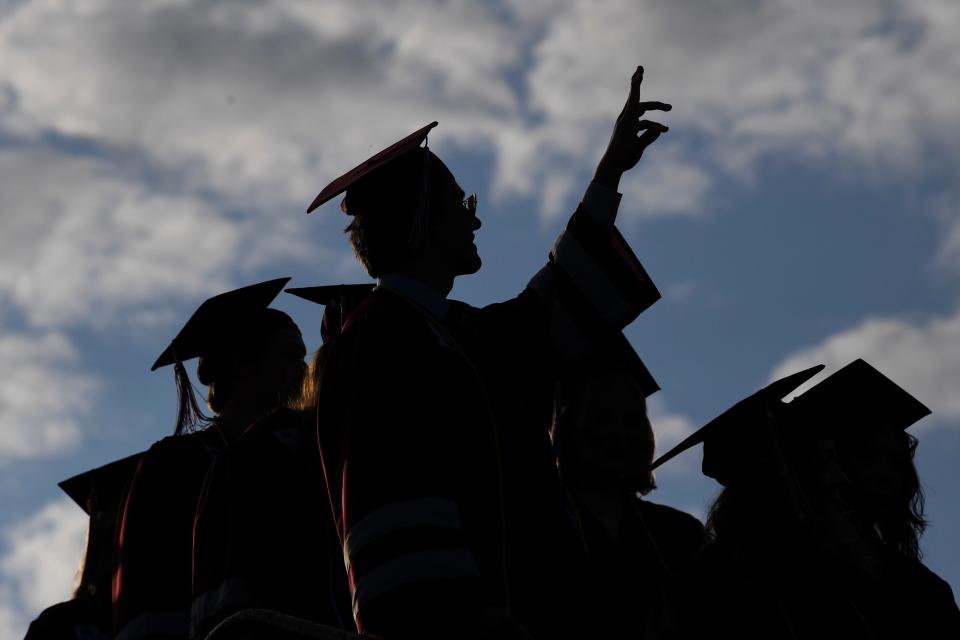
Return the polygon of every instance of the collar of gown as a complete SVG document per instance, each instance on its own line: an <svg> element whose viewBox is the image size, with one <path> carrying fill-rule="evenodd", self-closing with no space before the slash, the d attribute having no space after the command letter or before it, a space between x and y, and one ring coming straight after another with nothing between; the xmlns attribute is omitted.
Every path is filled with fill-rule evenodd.
<svg viewBox="0 0 960 640"><path fill-rule="evenodd" d="M384 275L377 281L380 285L399 293L411 300L423 308L440 321L445 319L450 307L450 302L432 287L412 277L394 273Z"/></svg>

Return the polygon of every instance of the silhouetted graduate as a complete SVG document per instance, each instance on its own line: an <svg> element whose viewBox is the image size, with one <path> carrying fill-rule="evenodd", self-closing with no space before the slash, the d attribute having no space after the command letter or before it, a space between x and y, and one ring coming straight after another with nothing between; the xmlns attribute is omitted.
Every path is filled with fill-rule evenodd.
<svg viewBox="0 0 960 640"><path fill-rule="evenodd" d="M348 230L356 255L379 285L347 318L333 346L322 383L318 433L331 504L343 544L358 630L390 639L408 637L529 637L569 637L583 632L583 550L559 485L548 436L554 382L562 369L589 355L658 298L659 294L614 226L619 179L667 127L640 119L645 110L670 109L668 105L638 101L642 70L637 69L625 107L595 178L544 267L517 298L480 309L446 299L455 277L477 272L482 264L473 237L479 226L475 197L466 195L448 168L423 143L434 122L373 157L323 189L310 209L347 191L340 208L353 218Z"/></svg>
<svg viewBox="0 0 960 640"><path fill-rule="evenodd" d="M903 428L928 413L925 407L861 361L835 375L788 404L778 400L823 367L817 367L777 383L717 419L664 457L668 458L699 441L704 442L704 472L726 486L712 509L708 524L717 540L687 569L671 601L672 609L664 621L662 638L696 638L706 633L751 638L836 638L955 637L956 609L948 590L917 562L905 562L905 557L869 552L883 533L866 531L873 525L863 522L863 507L851 506L849 499L865 489L849 482L847 473L856 467L836 443L861 429ZM914 491L904 484L895 492L901 509ZM899 465L901 473L910 451L899 451ZM863 432L852 437L862 455ZM878 560L876 575L870 569L870 555Z"/></svg>
<svg viewBox="0 0 960 640"><path fill-rule="evenodd" d="M626 339L616 351L596 361L582 365L559 385L553 434L561 480L570 497L590 559L589 588L601 602L594 629L595 637L644 637L649 612L660 610L668 574L695 554L706 542L703 524L689 514L641 498L657 488L651 468L655 449L654 431L647 416L644 385L646 370Z"/></svg>
<svg viewBox="0 0 960 640"><path fill-rule="evenodd" d="M755 639L844 638L869 637L869 629L853 602L836 586L842 555L840 543L845 522L839 491L845 481L832 455L832 445L827 436L795 418L795 413L781 399L824 368L820 365L776 381L708 423L654 463L655 468L696 444L704 443L702 471L725 487L709 512L708 528L715 539L680 572L669 594L666 610L655 638L737 637Z"/></svg>
<svg viewBox="0 0 960 640"><path fill-rule="evenodd" d="M290 278L281 278L221 294L204 302L151 368L175 365L179 395L176 434L154 444L141 458L125 500L118 538L118 564L113 583L117 638L187 638L191 602L191 568L192 532L198 498L209 463L252 422L287 402L299 390L304 371L305 348L296 324L284 313L267 307ZM182 362L199 356L198 379L209 387L208 402L215 418L203 419Z"/></svg>
<svg viewBox="0 0 960 640"><path fill-rule="evenodd" d="M905 430L930 413L926 406L861 358L832 374L791 403L805 420L825 428L835 445L838 464L849 481L844 494L855 515L856 528L849 559L856 569L845 587L868 622L874 638L960 638L960 613L949 585L922 564L919 540L926 525L923 509L923 495L918 474L912 460L918 441Z"/></svg>
<svg viewBox="0 0 960 640"><path fill-rule="evenodd" d="M253 424L210 465L199 502L194 530L193 601L191 616L191 638L204 638L216 625L235 612L252 608L266 609L339 628L354 629L341 547L333 524L317 446L316 421L318 382L323 370L326 347L321 347L313 358L295 408L281 407ZM371 292L372 284L300 288L287 291L326 306L321 333L325 342L335 336L340 327L342 310Z"/></svg>
<svg viewBox="0 0 960 640"><path fill-rule="evenodd" d="M115 563L115 549L114 544L116 525L122 495L142 454L135 454L74 476L59 483L60 488L89 515L86 545L81 563L80 580L72 599L49 607L30 625L24 640L106 640L112 636L111 580Z"/></svg>

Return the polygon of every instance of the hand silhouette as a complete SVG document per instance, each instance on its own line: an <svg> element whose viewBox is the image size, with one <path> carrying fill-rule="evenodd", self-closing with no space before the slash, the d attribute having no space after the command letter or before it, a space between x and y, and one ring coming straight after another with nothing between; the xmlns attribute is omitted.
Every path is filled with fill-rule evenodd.
<svg viewBox="0 0 960 640"><path fill-rule="evenodd" d="M644 71L642 66L638 66L631 79L630 91L625 106L618 117L608 146L598 165L593 181L611 188L617 189L621 175L635 166L643 155L644 150L669 128L663 124L649 120L641 119L646 112L651 110L668 111L672 109L672 105L657 101L640 101L639 96Z"/></svg>

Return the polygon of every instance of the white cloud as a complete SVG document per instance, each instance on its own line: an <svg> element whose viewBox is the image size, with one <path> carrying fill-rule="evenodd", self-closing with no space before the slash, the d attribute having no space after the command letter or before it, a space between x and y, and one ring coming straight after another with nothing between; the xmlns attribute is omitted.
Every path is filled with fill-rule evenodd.
<svg viewBox="0 0 960 640"><path fill-rule="evenodd" d="M15 103L0 115L5 126L25 133L46 130L144 149L167 167L185 167L190 180L246 202L307 204L325 179L364 159L364 154L433 119L442 120L444 140L478 138L493 129L492 115L513 112L516 100L504 70L518 59L517 37L498 22L484 4L467 2L379 3L285 1L266 4L215 0L196 2L67 2L40 0L23 5L0 25L0 55Z"/></svg>
<svg viewBox="0 0 960 640"><path fill-rule="evenodd" d="M572 177L565 174L560 175L547 176L544 180L541 190L541 203L540 207L541 213L549 219L552 219L563 214L569 214L565 207L568 198L575 187Z"/></svg>
<svg viewBox="0 0 960 640"><path fill-rule="evenodd" d="M671 100L676 109L660 116L673 127L624 182L624 218L701 214L718 201L731 176L749 180L766 155L776 152L811 161L882 168L873 175L924 170L922 145L957 146L960 125L960 51L952 44L960 17L952 0L844 3L738 2L691 5L661 0L475 3L458 0L414 3L163 1L133 2L38 0L9 8L0 18L0 131L36 148L49 133L68 137L58 151L7 149L0 153L0 285L37 326L83 321L103 324L120 312L149 321L171 299L194 299L237 284L237 273L282 258L311 259L321 272L339 273L348 249L308 248L300 209L327 179L433 117L443 123L431 141L439 151L467 146L494 153L494 197L522 194L537 197L545 220L564 210L602 151L635 63L648 65L644 97ZM960 253L960 232L948 225L940 260L947 265ZM92 146L103 159L75 156L74 144ZM128 169L125 158L135 158L143 167Z"/></svg>
<svg viewBox="0 0 960 640"><path fill-rule="evenodd" d="M76 370L77 354L66 337L58 333L48 333L38 336L10 334L0 336L0 463L5 459L28 458L52 454L68 450L80 442L81 424L94 402L100 384L95 378Z"/></svg>
<svg viewBox="0 0 960 640"><path fill-rule="evenodd" d="M83 551L87 520L86 516L70 499L63 499L48 504L28 518L11 526L3 535L5 551L0 561L0 632L6 632L3 637L13 638L22 636L28 624L42 609L70 598Z"/></svg>
<svg viewBox="0 0 960 640"><path fill-rule="evenodd" d="M850 164L915 175L924 171L924 144L955 149L960 133L960 52L953 44L960 29L960 8L950 0L833 3L826 0L807 2L768 1L764 2L683 3L666 0L596 2L582 0L523 9L530 21L543 20L543 37L534 50L535 64L528 77L531 108L542 115L534 150L518 143L517 155L551 161L560 172L567 157L590 158L602 144L623 98L632 65L646 64L645 98L671 101L675 108L668 114L650 114L673 127L663 140L680 139L686 147L674 166L650 177L660 180L677 171L698 185L687 199L644 202L655 213L687 213L701 207L710 184L701 172L750 178L766 155L775 152L812 162L830 163L838 173ZM641 162L662 163L660 148ZM639 176L630 179L637 189L649 188ZM585 33L591 33L589 46L584 46Z"/></svg>
<svg viewBox="0 0 960 640"><path fill-rule="evenodd" d="M669 147L665 159L658 148L649 153L657 158L649 163L642 163L636 171L636 175L624 181L623 214L621 218L634 216L643 218L669 216L694 216L702 214L706 208L707 196L710 195L714 180L708 171L678 157L670 158Z"/></svg>
<svg viewBox="0 0 960 640"><path fill-rule="evenodd" d="M163 311L170 299L193 299L228 288L237 274L282 256L306 255L305 242L296 236L307 221L287 215L288 220L271 220L272 214L229 216L196 197L158 192L118 173L118 168L100 160L49 151L0 151L0 238L0 293L6 292L35 326L59 326L79 321L96 324L110 324L121 311ZM314 254L322 256L322 248L315 248Z"/></svg>
<svg viewBox="0 0 960 640"><path fill-rule="evenodd" d="M960 311L952 315L930 319L924 323L898 319L869 319L857 326L827 338L820 344L793 354L776 367L771 375L771 380L819 363L827 365L825 371L797 391L801 393L821 379L857 358L863 358L927 405L934 413L919 423L918 429L937 425L957 425L960 421Z"/></svg>
<svg viewBox="0 0 960 640"><path fill-rule="evenodd" d="M25 621L21 619L19 612L12 607L12 596L9 589L0 584L0 636L7 638L18 638L23 636L25 632Z"/></svg>
<svg viewBox="0 0 960 640"><path fill-rule="evenodd" d="M49 130L147 152L161 165L181 171L188 182L250 204L307 203L325 180L430 119L442 121L433 145L442 149L465 144L495 152L495 195L548 193L542 212L551 215L566 183L581 179L603 149L635 63L648 65L644 96L672 101L676 109L662 118L673 126L678 154L655 149L626 185L640 215L688 215L702 210L722 174L750 177L765 154L773 152L844 166L846 161L906 171L922 170L925 143L955 148L960 130L960 51L954 45L960 14L953 0L829 2L740 1L720 3L681 3L659 0L475 3L463 0L370 3L291 0L270 3L168 0L136 3L36 0L13 9L1 21L0 127L26 136Z"/></svg>

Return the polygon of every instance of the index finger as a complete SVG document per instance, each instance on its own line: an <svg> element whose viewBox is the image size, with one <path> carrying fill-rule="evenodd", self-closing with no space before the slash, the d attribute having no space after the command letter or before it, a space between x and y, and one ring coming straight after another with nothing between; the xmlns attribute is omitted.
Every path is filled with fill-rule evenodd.
<svg viewBox="0 0 960 640"><path fill-rule="evenodd" d="M639 102L640 86L643 79L644 69L642 66L638 66L631 78L630 92L629 93L626 106L629 108L631 104Z"/></svg>

